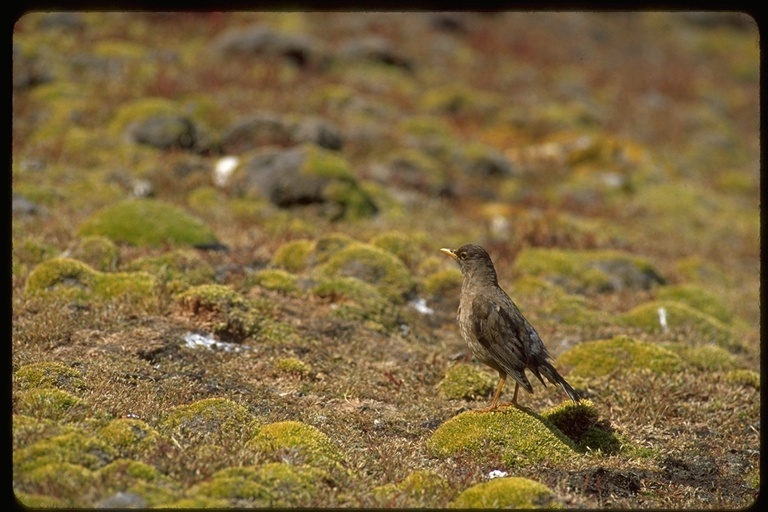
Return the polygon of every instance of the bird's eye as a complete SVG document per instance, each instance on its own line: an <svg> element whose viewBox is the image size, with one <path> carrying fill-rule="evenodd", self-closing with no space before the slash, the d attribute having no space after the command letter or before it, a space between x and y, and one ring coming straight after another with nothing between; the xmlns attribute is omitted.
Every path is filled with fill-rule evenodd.
<svg viewBox="0 0 768 512"><path fill-rule="evenodd" d="M466 259L467 255L468 254L464 251L463 251L459 253L459 258L462 259Z"/></svg>

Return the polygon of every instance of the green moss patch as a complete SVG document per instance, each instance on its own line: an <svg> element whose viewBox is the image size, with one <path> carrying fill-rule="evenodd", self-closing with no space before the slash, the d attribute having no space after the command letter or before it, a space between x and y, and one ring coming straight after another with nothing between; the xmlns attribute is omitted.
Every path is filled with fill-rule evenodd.
<svg viewBox="0 0 768 512"><path fill-rule="evenodd" d="M583 342L564 353L558 358L557 363L571 368L570 375L586 379L595 378L628 371L639 370L645 368L659 374L674 373L679 371L685 367L685 362L676 354L669 350L654 344L640 341L624 336L618 336L612 339Z"/></svg>
<svg viewBox="0 0 768 512"><path fill-rule="evenodd" d="M22 390L33 388L56 388L72 392L82 391L87 387L84 379L79 371L59 363L53 362L39 362L25 365L19 368L14 374L14 382L18 388Z"/></svg>
<svg viewBox="0 0 768 512"><path fill-rule="evenodd" d="M670 343L665 345L665 347L677 354L690 365L700 370L713 372L720 371L725 371L736 369L739 365L737 357L727 350L717 345L712 344L696 346L691 346L686 344Z"/></svg>
<svg viewBox="0 0 768 512"><path fill-rule="evenodd" d="M544 485L529 479L520 477L505 477L478 484L465 490L450 504L451 508L467 509L472 508L509 509L556 508L562 507L553 491Z"/></svg>
<svg viewBox="0 0 768 512"><path fill-rule="evenodd" d="M427 441L427 449L433 454L441 458L457 456L460 452L475 457L500 456L503 462L511 466L526 466L545 461L550 464L556 464L574 456L576 448L575 444L547 420L533 415L514 407L509 407L489 413L465 412L447 421L438 428Z"/></svg>
<svg viewBox="0 0 768 512"><path fill-rule="evenodd" d="M727 380L731 382L751 387L759 391L760 389L760 374L751 370L739 369L728 372L726 375Z"/></svg>
<svg viewBox="0 0 768 512"><path fill-rule="evenodd" d="M344 459L343 455L333 441L325 434L313 426L297 421L286 421L265 425L248 444L252 449L269 457L284 461L287 457L293 462L323 467L334 466L341 463Z"/></svg>
<svg viewBox="0 0 768 512"><path fill-rule="evenodd" d="M714 343L734 352L742 351L743 347L730 327L713 317L683 303L670 301L652 301L641 305L622 315L618 320L621 325L638 328L645 332L655 334L663 333L665 330L661 320L664 316L668 331L684 339L688 343L695 345Z"/></svg>
<svg viewBox="0 0 768 512"><path fill-rule="evenodd" d="M600 292L611 292L623 289L647 289L664 281L647 260L620 251L571 251L555 249L530 248L521 251L515 263L516 271L519 275L541 277L573 293Z"/></svg>
<svg viewBox="0 0 768 512"><path fill-rule="evenodd" d="M142 307L153 307L156 302L155 291L156 281L154 277L143 272L107 273L98 271L79 261L67 258L56 258L42 263L34 268L27 279L25 291L28 295L46 298L53 296L69 300L78 300L88 302L102 300L117 300L130 303Z"/></svg>
<svg viewBox="0 0 768 512"><path fill-rule="evenodd" d="M489 373L469 364L456 364L448 369L442 381L437 385L440 392L445 398L452 399L466 399L473 400L482 397L487 397L494 391L497 381Z"/></svg>
<svg viewBox="0 0 768 512"><path fill-rule="evenodd" d="M311 290L312 294L334 301L334 307L331 314L335 317L343 320L363 322L366 327L379 331L387 332L397 327L398 321L397 307L380 293L376 287L353 277L340 277L338 278L321 278Z"/></svg>
<svg viewBox="0 0 768 512"><path fill-rule="evenodd" d="M98 477L95 472L79 465L63 462L54 462L37 467L27 472L20 472L14 471L14 489L31 494L41 494L59 500L68 507L87 505L93 497L94 490L98 483Z"/></svg>
<svg viewBox="0 0 768 512"><path fill-rule="evenodd" d="M102 236L86 236L77 241L76 245L67 252L68 257L82 261L94 268L101 271L109 271L115 269L119 260L119 250L113 241L106 237Z"/></svg>
<svg viewBox="0 0 768 512"><path fill-rule="evenodd" d="M291 357L278 359L275 363L275 367L282 372L292 375L303 377L308 376L311 371L311 366L297 358Z"/></svg>
<svg viewBox="0 0 768 512"><path fill-rule="evenodd" d="M112 447L116 449L122 457L135 457L154 449L158 444L160 437L157 431L146 423L138 419L120 418L112 421L100 429L98 433L100 437Z"/></svg>
<svg viewBox="0 0 768 512"><path fill-rule="evenodd" d="M181 493L181 488L175 481L163 474L154 467L139 461L124 459L119 459L98 470L98 475L100 482L100 493L105 497L120 492L135 494L145 500L148 506L156 506L163 505L178 498Z"/></svg>
<svg viewBox="0 0 768 512"><path fill-rule="evenodd" d="M406 294L414 289L415 283L406 266L395 255L364 243L351 243L333 255L323 264L316 269L316 277L320 279L334 279L340 277L351 277L373 285L383 296L395 302L403 302Z"/></svg>
<svg viewBox="0 0 768 512"><path fill-rule="evenodd" d="M271 261L272 265L281 269L294 273L303 271L308 266L308 259L314 248L314 244L311 240L301 239L287 242L281 245L275 252Z"/></svg>
<svg viewBox="0 0 768 512"><path fill-rule="evenodd" d="M295 275L280 269L265 269L255 273L253 279L256 285L269 290L278 291L285 293L289 293L297 291L298 287L297 283L298 279Z"/></svg>
<svg viewBox="0 0 768 512"><path fill-rule="evenodd" d="M699 286L687 284L685 285L679 285L660 287L657 293L657 298L662 301L671 301L683 303L703 313L712 317L725 324L731 323L733 319L733 315L719 298L714 294Z"/></svg>
<svg viewBox="0 0 768 512"><path fill-rule="evenodd" d="M202 259L198 253L192 249L178 248L169 251L157 256L150 256L138 258L132 261L127 265L127 269L144 271L154 275L159 281L170 283L178 282L178 285L171 284L171 288L185 288L210 282L214 280L214 271L211 265Z"/></svg>
<svg viewBox="0 0 768 512"><path fill-rule="evenodd" d="M73 420L80 419L88 413L88 407L80 398L60 389L54 388L33 388L19 393L14 405L14 412L38 418L44 418L54 420Z"/></svg>
<svg viewBox="0 0 768 512"><path fill-rule="evenodd" d="M237 445L252 437L259 425L258 421L243 407L227 399L219 398L208 398L186 405L176 407L168 415L161 425L160 432L167 436L171 436L184 445L192 444L196 445L207 444L230 447Z"/></svg>
<svg viewBox="0 0 768 512"><path fill-rule="evenodd" d="M312 503L312 499L327 480L327 475L321 470L307 466L295 466L290 464L276 462L257 467L241 467L224 469L214 474L211 479L192 488L189 494L219 499L225 499L232 503L245 504L249 507L307 507Z"/></svg>
<svg viewBox="0 0 768 512"><path fill-rule="evenodd" d="M117 452L103 440L88 435L80 431L75 431L39 441L14 452L14 469L20 473L30 472L39 467L53 463L66 463L75 464L93 470L103 467L117 458Z"/></svg>
<svg viewBox="0 0 768 512"><path fill-rule="evenodd" d="M238 342L255 335L258 331L262 321L263 313L252 301L246 298L228 286L215 284L206 284L193 287L175 297L177 309L226 340Z"/></svg>
<svg viewBox="0 0 768 512"><path fill-rule="evenodd" d="M218 243L213 232L201 221L175 206L154 199L132 199L117 203L94 214L80 226L78 231L81 236L92 235L102 235L116 242L132 245L157 247L166 244L196 246L209 246Z"/></svg>
<svg viewBox="0 0 768 512"><path fill-rule="evenodd" d="M412 472L400 482L381 486L374 488L373 492L382 502L392 506L401 508L430 507L443 496L452 492L449 484L441 475L429 470L417 470Z"/></svg>

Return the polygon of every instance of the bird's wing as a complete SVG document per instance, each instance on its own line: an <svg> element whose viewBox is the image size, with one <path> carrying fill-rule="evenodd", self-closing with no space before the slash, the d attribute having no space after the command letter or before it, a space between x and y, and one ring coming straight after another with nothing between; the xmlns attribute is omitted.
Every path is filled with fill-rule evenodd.
<svg viewBox="0 0 768 512"><path fill-rule="evenodd" d="M505 295L485 296L485 300L475 300L472 305L474 322L473 332L478 341L482 344L507 373L512 374L520 373L527 368L531 370L539 380L543 381L537 369L540 363L548 358L547 351L535 330L523 316L509 297Z"/></svg>

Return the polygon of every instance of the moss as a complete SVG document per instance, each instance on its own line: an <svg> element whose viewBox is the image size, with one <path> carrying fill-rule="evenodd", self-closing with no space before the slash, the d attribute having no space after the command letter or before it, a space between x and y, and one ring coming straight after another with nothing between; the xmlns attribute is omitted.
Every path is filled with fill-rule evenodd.
<svg viewBox="0 0 768 512"><path fill-rule="evenodd" d="M665 347L677 354L690 365L703 371L725 371L735 369L738 365L737 358L727 350L719 346L711 344L696 346L692 346L685 344L678 344L669 344Z"/></svg>
<svg viewBox="0 0 768 512"><path fill-rule="evenodd" d="M667 326L670 332L684 337L690 344L697 345L714 343L732 351L739 351L743 348L739 340L735 336L733 330L715 318L682 303L669 301L652 301L641 305L620 316L617 322L621 325L638 328L647 333L659 334L664 331L661 321L660 310L663 308Z"/></svg>
<svg viewBox="0 0 768 512"><path fill-rule="evenodd" d="M81 399L65 391L55 388L34 388L19 393L15 405L15 412L39 418L45 418L55 420L73 420L83 417L87 412L88 408Z"/></svg>
<svg viewBox="0 0 768 512"><path fill-rule="evenodd" d="M245 408L227 399L219 398L208 398L187 405L179 406L173 409L162 423L160 429L165 436L172 436L181 443L189 445L209 444L230 447L251 438L258 427L259 423Z"/></svg>
<svg viewBox="0 0 768 512"><path fill-rule="evenodd" d="M82 261L94 268L101 271L108 271L116 269L119 259L119 251L116 245L110 239L103 236L84 236L68 253L69 257Z"/></svg>
<svg viewBox="0 0 768 512"><path fill-rule="evenodd" d="M645 289L664 281L646 259L617 251L573 251L554 249L530 248L520 252L515 263L516 271L519 275L541 277L573 293L596 292L610 292L626 288L635 289Z"/></svg>
<svg viewBox="0 0 768 512"><path fill-rule="evenodd" d="M228 507L229 505L228 501L224 499L211 498L206 496L196 496L192 497L188 497L167 503L163 503L163 508L176 509L182 509L186 510L193 509L219 509Z"/></svg>
<svg viewBox="0 0 768 512"><path fill-rule="evenodd" d="M14 494L20 504L27 508L36 509L47 509L66 508L66 504L62 499L44 495L21 492L15 490Z"/></svg>
<svg viewBox="0 0 768 512"><path fill-rule="evenodd" d="M165 244L197 246L215 245L217 241L212 231L199 220L177 207L154 199L132 199L117 203L95 213L80 226L78 232L81 236L92 235L102 235L116 242L137 246L146 246L157 247Z"/></svg>
<svg viewBox="0 0 768 512"><path fill-rule="evenodd" d="M230 341L241 341L246 338L255 336L259 330L263 312L252 302L228 286L215 284L206 284L191 288L175 297L176 306L183 314L195 318L195 321L204 325L218 335Z"/></svg>
<svg viewBox="0 0 768 512"><path fill-rule="evenodd" d="M320 279L310 291L314 295L332 300L335 306L331 314L338 319L363 322L366 327L385 332L390 331L398 325L398 314L395 306L380 293L377 288L356 278L348 277L342 277L333 279Z"/></svg>
<svg viewBox="0 0 768 512"><path fill-rule="evenodd" d="M100 491L102 496L113 494L117 492L125 492L138 495L147 502L149 506L163 505L176 499L181 492L180 486L176 482L164 475L154 467L139 461L124 459L119 459L98 470L98 475L100 482Z"/></svg>
<svg viewBox="0 0 768 512"><path fill-rule="evenodd" d="M600 421L598 413L593 404L590 400L581 400L578 404L567 402L554 407L542 415L576 444L577 448L581 451L599 452L608 455L618 452L621 448L621 443L606 421Z"/></svg>
<svg viewBox="0 0 768 512"><path fill-rule="evenodd" d="M427 441L427 448L432 454L441 458L454 457L461 453L474 457L482 457L491 455L500 456L503 463L512 466L526 466L545 461L550 464L556 464L565 461L573 455L576 449L575 444L547 420L514 407L507 408L489 413L466 412L452 418L440 426Z"/></svg>
<svg viewBox="0 0 768 512"><path fill-rule="evenodd" d="M100 272L79 261L67 258L56 258L42 263L34 268L27 279L25 290L29 296L45 298L53 296L62 298L66 300L90 302L104 300L128 303L144 308L154 307L157 300L155 294L156 281L154 277L144 272L106 273Z"/></svg>
<svg viewBox="0 0 768 512"><path fill-rule="evenodd" d="M728 310L723 302L714 294L699 286L686 284L688 285L684 285L666 286L659 289L657 295L658 299L662 301L671 301L683 303L705 314L715 318L719 321L726 324L730 324L733 319L732 313Z"/></svg>
<svg viewBox="0 0 768 512"><path fill-rule="evenodd" d="M523 509L540 508L560 508L561 506L552 490L544 485L529 479L520 477L505 477L477 484L465 490L450 504L450 508L489 508L494 509L517 508Z"/></svg>
<svg viewBox="0 0 768 512"><path fill-rule="evenodd" d="M325 199L343 206L342 216L348 219L365 218L377 213L378 209L370 197L359 185L355 177L350 164L335 151L327 150L313 144L305 144L306 156L301 168L301 173L310 176L316 176L330 179L323 189L322 194Z"/></svg>
<svg viewBox="0 0 768 512"><path fill-rule="evenodd" d="M109 125L108 129L114 137L119 137L130 125L147 117L152 116L159 116L163 115L172 116L178 115L179 111L179 106L171 100L165 98L153 97L147 97L121 105L116 111Z"/></svg>
<svg viewBox="0 0 768 512"><path fill-rule="evenodd" d="M313 266L325 263L332 257L356 241L349 236L341 233L332 233L320 237L315 241L310 258L310 264Z"/></svg>
<svg viewBox="0 0 768 512"><path fill-rule="evenodd" d="M295 466L285 463L270 463L256 468L242 467L224 469L214 474L211 479L196 486L189 492L193 494L214 498L232 500L238 503L246 502L249 507L289 507L308 506L319 488L328 477L323 471L307 466Z"/></svg>
<svg viewBox="0 0 768 512"><path fill-rule="evenodd" d="M154 449L158 444L160 437L157 431L146 423L137 419L121 418L113 420L98 431L98 435L102 439L117 451L123 457L135 457Z"/></svg>
<svg viewBox="0 0 768 512"><path fill-rule="evenodd" d="M37 418L22 414L13 414L12 421L13 449L17 450L21 448L32 444L43 439L54 437L68 433L78 431L77 427L67 424L62 423L61 421L42 418Z"/></svg>
<svg viewBox="0 0 768 512"><path fill-rule="evenodd" d="M25 265L35 265L40 263L45 260L53 258L58 252L57 248L42 241L36 238L24 238L18 241L14 236L12 246L12 253L14 265L21 263Z"/></svg>
<svg viewBox="0 0 768 512"><path fill-rule="evenodd" d="M331 256L328 261L316 268L315 277L319 279L334 279L338 277L352 277L373 285L383 296L392 301L398 303L403 302L406 295L414 289L415 282L407 268L398 258L387 252L369 245L355 242L350 244Z"/></svg>
<svg viewBox="0 0 768 512"><path fill-rule="evenodd" d="M398 258L412 271L416 270L422 256L421 251L417 242L413 237L398 231L388 231L375 236L369 241L370 245L386 251L394 255Z"/></svg>
<svg viewBox="0 0 768 512"><path fill-rule="evenodd" d="M469 399L473 400L477 398L490 396L498 382L486 372L481 370L474 366L466 364L456 364L447 370L444 378L438 385L441 395L449 399Z"/></svg>
<svg viewBox="0 0 768 512"><path fill-rule="evenodd" d="M286 460L286 458L313 466L324 467L336 466L344 460L344 456L332 440L325 434L313 426L297 421L285 421L266 425L255 435L248 445L254 450L267 456L279 460Z"/></svg>
<svg viewBox="0 0 768 512"><path fill-rule="evenodd" d="M396 484L385 485L374 488L373 493L383 502L392 507L402 508L433 507L436 501L452 492L450 486L446 480L438 474L429 470L417 470L412 472L404 479Z"/></svg>
<svg viewBox="0 0 768 512"><path fill-rule="evenodd" d="M117 453L114 449L102 440L79 431L75 431L50 438L41 440L25 447L15 452L13 462L15 471L22 473L30 472L39 467L53 463L65 463L76 464L92 470L98 469L115 460Z"/></svg>
<svg viewBox="0 0 768 512"><path fill-rule="evenodd" d="M752 387L759 391L760 389L760 374L754 371L745 369L737 369L739 370L734 370L727 373L726 377L728 381L746 386Z"/></svg>
<svg viewBox="0 0 768 512"><path fill-rule="evenodd" d="M44 464L28 472L20 473L14 472L14 476L16 488L32 494L44 494L60 500L68 507L78 505L82 506L88 503L88 495L92 493L98 483L96 473L82 466L64 462Z"/></svg>
<svg viewBox="0 0 768 512"><path fill-rule="evenodd" d="M86 383L80 372L74 369L57 362L39 362L25 365L19 368L14 374L14 384L21 390L33 388L58 388L67 391L81 391L87 388Z"/></svg>
<svg viewBox="0 0 768 512"><path fill-rule="evenodd" d="M301 377L306 377L311 371L311 366L308 364L294 357L278 359L275 364L275 367L279 370L283 372Z"/></svg>
<svg viewBox="0 0 768 512"><path fill-rule="evenodd" d="M463 279L459 268L440 269L428 275L424 280L424 288L427 293L431 295L440 296L450 295L455 293L457 297L462 285Z"/></svg>
<svg viewBox="0 0 768 512"><path fill-rule="evenodd" d="M265 289L289 293L299 290L297 284L298 278L294 275L281 269L265 269L258 272L254 276L254 283Z"/></svg>
<svg viewBox="0 0 768 512"><path fill-rule="evenodd" d="M646 368L658 374L674 373L679 371L685 367L685 362L676 354L655 344L638 341L625 336L618 336L611 339L583 342L564 353L557 360L558 364L571 368L570 375L587 379Z"/></svg>
<svg viewBox="0 0 768 512"><path fill-rule="evenodd" d="M311 240L300 239L287 242L281 245L276 251L271 260L271 264L281 269L294 273L303 271L307 267L309 257L315 247Z"/></svg>
<svg viewBox="0 0 768 512"><path fill-rule="evenodd" d="M198 285L213 281L215 276L214 270L210 264L201 258L198 252L190 249L180 248L167 251L157 256L149 256L138 258L130 262L126 267L130 270L148 272L162 282L179 283L176 288Z"/></svg>

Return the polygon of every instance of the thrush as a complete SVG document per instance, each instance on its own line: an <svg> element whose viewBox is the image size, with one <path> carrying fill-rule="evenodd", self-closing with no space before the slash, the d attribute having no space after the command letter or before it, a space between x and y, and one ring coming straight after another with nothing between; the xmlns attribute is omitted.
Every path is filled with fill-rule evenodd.
<svg viewBox="0 0 768 512"><path fill-rule="evenodd" d="M546 386L543 376L553 384L560 385L569 397L578 404L579 398L575 390L558 372L550 362L551 358L538 333L522 314L514 302L498 284L497 274L490 257L484 248L478 245L468 244L454 250L444 248L440 250L457 261L463 276L463 280L457 317L461 335L477 359L497 371L500 379L491 404L486 410L495 410L508 375L514 379L515 387L512 404L516 406L519 386L533 394L533 388L525 373L528 369Z"/></svg>

